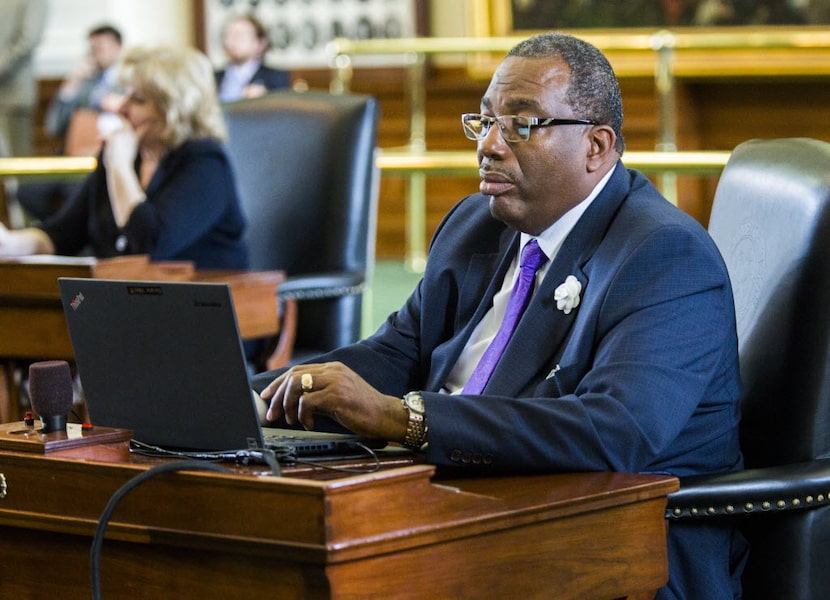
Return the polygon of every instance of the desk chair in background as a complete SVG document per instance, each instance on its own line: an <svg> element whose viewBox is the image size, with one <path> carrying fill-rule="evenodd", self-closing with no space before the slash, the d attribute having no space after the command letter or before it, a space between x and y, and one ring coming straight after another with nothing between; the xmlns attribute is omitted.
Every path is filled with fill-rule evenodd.
<svg viewBox="0 0 830 600"><path fill-rule="evenodd" d="M296 362L360 339L363 292L371 277L374 258L379 173L374 163L379 109L374 97L359 94L333 95L322 92L279 92L223 105L229 132L227 147L236 175L242 204L247 217L250 267L257 270L284 270L289 279L279 286L279 297L285 304L281 337L282 357L260 366L268 368L283 366L292 354Z"/></svg>
<svg viewBox="0 0 830 600"><path fill-rule="evenodd" d="M740 473L682 479L680 491L670 495L667 510L670 528L674 520L714 522L729 518L739 525L752 546L743 581L744 598L800 600L830 598L830 569L826 568L830 550L830 143L811 138L746 141L734 150L718 183L708 229L726 260L735 295L741 371L743 381L741 443L747 470Z"/></svg>

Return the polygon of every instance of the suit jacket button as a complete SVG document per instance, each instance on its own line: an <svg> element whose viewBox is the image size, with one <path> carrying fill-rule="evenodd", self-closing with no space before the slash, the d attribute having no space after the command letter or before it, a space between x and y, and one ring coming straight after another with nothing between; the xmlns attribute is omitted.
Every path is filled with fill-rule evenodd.
<svg viewBox="0 0 830 600"><path fill-rule="evenodd" d="M451 452L450 459L451 461L456 462L460 462L462 458L462 453L459 449L455 449Z"/></svg>
<svg viewBox="0 0 830 600"><path fill-rule="evenodd" d="M494 459L494 458L492 454L485 454L483 458L483 462L485 465L489 465L493 463Z"/></svg>
<svg viewBox="0 0 830 600"><path fill-rule="evenodd" d="M477 465L482 463L483 458L481 454L477 453L474 453L472 457L472 462Z"/></svg>
<svg viewBox="0 0 830 600"><path fill-rule="evenodd" d="M462 463L468 464L470 463L472 459L472 455L469 453L463 453L462 457L461 459Z"/></svg>

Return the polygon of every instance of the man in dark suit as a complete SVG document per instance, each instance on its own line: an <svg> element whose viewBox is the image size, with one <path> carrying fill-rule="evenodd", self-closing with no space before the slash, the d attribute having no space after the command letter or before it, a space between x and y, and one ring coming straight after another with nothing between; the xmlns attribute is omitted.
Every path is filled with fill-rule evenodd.
<svg viewBox="0 0 830 600"><path fill-rule="evenodd" d="M91 29L87 36L87 53L62 82L57 94L50 102L45 118L44 127L50 136L64 138L68 132L73 115L80 110L87 110L98 114L107 113L114 119L113 113L117 113L123 99L124 92L118 84L117 64L121 56L123 41L121 31L110 24L101 24ZM96 146L89 154L96 156L100 147ZM100 135L96 132L89 136L94 138ZM70 149L69 154L76 154Z"/></svg>
<svg viewBox="0 0 830 600"><path fill-rule="evenodd" d="M290 73L263 65L263 56L269 45L267 33L262 23L252 16L239 14L232 17L225 25L223 33L223 47L230 61L225 69L216 72L217 89L220 101L225 102L261 96L272 90L290 87Z"/></svg>
<svg viewBox="0 0 830 600"><path fill-rule="evenodd" d="M428 462L478 473L589 471L663 472L681 476L741 469L738 435L740 385L733 296L726 268L711 238L697 222L667 202L644 176L623 166L622 104L618 83L608 61L596 48L570 36L551 32L518 44L498 67L481 102L481 113L462 117L467 137L477 140L482 192L465 198L450 211L434 235L424 277L406 303L370 338L334 351L313 363L255 377L254 386L270 404L268 417L313 427L315 415L326 414L353 431L422 449ZM727 527L672 524L669 529L670 580L658 598L732 598L739 593L739 560L745 552L744 539ZM537 244L545 254L535 280L535 292L492 373L479 375L512 310L511 290L523 249Z"/></svg>

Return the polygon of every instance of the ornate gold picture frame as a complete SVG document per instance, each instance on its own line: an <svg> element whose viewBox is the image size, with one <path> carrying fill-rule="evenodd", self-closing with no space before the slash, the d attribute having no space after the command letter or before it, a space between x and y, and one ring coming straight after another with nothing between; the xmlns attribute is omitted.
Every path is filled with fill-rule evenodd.
<svg viewBox="0 0 830 600"><path fill-rule="evenodd" d="M797 4L776 0L762 0L740 3L721 0L562 0L468 0L472 36L516 39L549 29L561 29L582 37L604 50L620 76L654 76L661 55L671 52L672 76L712 78L754 76L830 76L830 0L810 0ZM495 54L488 57L478 56L470 65L474 71L486 72L493 64ZM714 5L745 5L744 12L718 13Z"/></svg>

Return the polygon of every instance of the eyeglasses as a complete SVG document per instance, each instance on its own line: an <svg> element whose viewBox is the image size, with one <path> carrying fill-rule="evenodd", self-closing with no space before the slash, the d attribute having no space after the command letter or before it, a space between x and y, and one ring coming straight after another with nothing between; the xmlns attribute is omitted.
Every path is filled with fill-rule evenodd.
<svg viewBox="0 0 830 600"><path fill-rule="evenodd" d="M531 128L562 125L597 125L596 121L584 119L566 119L533 117L516 115L505 115L494 117L472 113L466 113L461 116L463 129L466 137L471 140L478 141L483 140L494 123L498 123L500 134L505 141L512 142L529 141Z"/></svg>

